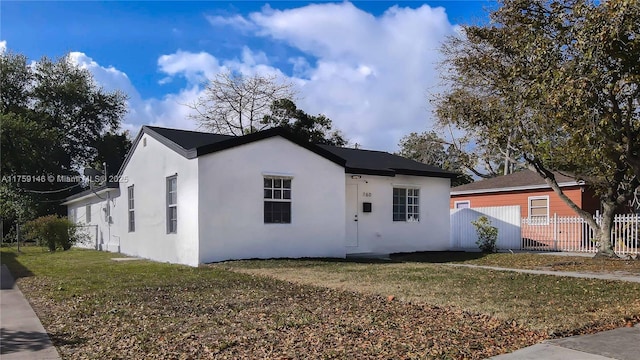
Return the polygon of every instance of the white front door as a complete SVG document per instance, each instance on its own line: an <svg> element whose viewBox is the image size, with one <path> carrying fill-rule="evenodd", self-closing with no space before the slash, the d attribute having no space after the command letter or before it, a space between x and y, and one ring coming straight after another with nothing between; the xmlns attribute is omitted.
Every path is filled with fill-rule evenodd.
<svg viewBox="0 0 640 360"><path fill-rule="evenodd" d="M358 247L358 184L347 184L346 187L346 246L351 247Z"/></svg>

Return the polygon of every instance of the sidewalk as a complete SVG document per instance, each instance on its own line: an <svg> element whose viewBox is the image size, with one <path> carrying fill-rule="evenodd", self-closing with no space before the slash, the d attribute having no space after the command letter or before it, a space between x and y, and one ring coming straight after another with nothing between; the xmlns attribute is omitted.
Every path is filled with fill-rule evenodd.
<svg viewBox="0 0 640 360"><path fill-rule="evenodd" d="M0 269L0 354L1 360L34 359L51 360L60 358L56 349L52 344L40 321L28 302L24 297L6 266L2 265Z"/></svg>
<svg viewBox="0 0 640 360"><path fill-rule="evenodd" d="M640 327L637 326L632 328L621 328L594 334L577 336L551 340L547 340L539 344L518 350L512 353L496 356L489 359L497 360L536 360L540 359L553 360L605 360L609 359L626 360L637 360L639 357L638 341L640 340Z"/></svg>
<svg viewBox="0 0 640 360"><path fill-rule="evenodd" d="M638 275L614 273L600 273L578 272L561 271L541 270L522 269L506 268L480 265L464 264L445 263L446 266L466 267L486 269L498 271L507 271L531 274L559 276L579 278L609 280L624 281L640 283L640 276Z"/></svg>

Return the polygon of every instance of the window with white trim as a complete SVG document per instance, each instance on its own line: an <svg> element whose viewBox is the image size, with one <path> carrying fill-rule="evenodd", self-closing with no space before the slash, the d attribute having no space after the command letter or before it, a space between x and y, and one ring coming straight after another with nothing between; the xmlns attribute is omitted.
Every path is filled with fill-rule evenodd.
<svg viewBox="0 0 640 360"><path fill-rule="evenodd" d="M88 225L91 221L91 204L87 204L85 207L85 221Z"/></svg>
<svg viewBox="0 0 640 360"><path fill-rule="evenodd" d="M264 203L264 223L291 223L291 178L277 177L263 177Z"/></svg>
<svg viewBox="0 0 640 360"><path fill-rule="evenodd" d="M415 188L393 188L393 221L419 222L419 189Z"/></svg>
<svg viewBox="0 0 640 360"><path fill-rule="evenodd" d="M533 225L547 225L549 222L549 196L545 195L546 196L533 196L528 198L528 211L529 219Z"/></svg>
<svg viewBox="0 0 640 360"><path fill-rule="evenodd" d="M134 187L133 185L128 187L128 231L130 232L134 232L135 230L135 226L134 195Z"/></svg>
<svg viewBox="0 0 640 360"><path fill-rule="evenodd" d="M177 233L177 175L167 177L166 182L167 215L166 216L167 229L167 233Z"/></svg>
<svg viewBox="0 0 640 360"><path fill-rule="evenodd" d="M454 205L455 209L471 208L470 207L470 200L465 200L463 201L455 201Z"/></svg>

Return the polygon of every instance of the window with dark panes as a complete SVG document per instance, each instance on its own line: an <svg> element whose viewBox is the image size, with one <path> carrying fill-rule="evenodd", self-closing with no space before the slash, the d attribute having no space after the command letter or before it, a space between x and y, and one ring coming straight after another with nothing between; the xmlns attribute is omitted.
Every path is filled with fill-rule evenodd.
<svg viewBox="0 0 640 360"><path fill-rule="evenodd" d="M419 189L415 188L393 188L393 221L418 222L419 220Z"/></svg>
<svg viewBox="0 0 640 360"><path fill-rule="evenodd" d="M263 177L264 184L263 188L264 192L264 223L291 223L291 178L273 177Z"/></svg>

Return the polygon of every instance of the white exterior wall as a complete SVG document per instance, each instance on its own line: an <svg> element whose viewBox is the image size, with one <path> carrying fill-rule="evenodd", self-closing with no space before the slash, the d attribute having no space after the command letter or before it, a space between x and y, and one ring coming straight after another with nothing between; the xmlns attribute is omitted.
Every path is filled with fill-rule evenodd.
<svg viewBox="0 0 640 360"><path fill-rule="evenodd" d="M120 187L121 196L115 200L112 215L120 243L121 253L153 260L198 266L198 159L187 159L145 133L138 143L130 160L123 172ZM166 178L177 173L177 234L167 234L166 213L167 209ZM128 218L127 187L134 185L135 232L128 232ZM146 138L146 146L143 145Z"/></svg>
<svg viewBox="0 0 640 360"><path fill-rule="evenodd" d="M345 193L344 168L281 137L274 137L199 157L199 180L200 198L199 207L200 263L246 258L311 257L345 257L345 229L344 225ZM265 174L284 174L292 177L292 212L290 224L264 224L263 178Z"/></svg>
<svg viewBox="0 0 640 360"><path fill-rule="evenodd" d="M358 245L347 247L347 253L389 253L423 251L439 251L448 249L450 240L449 207L450 180L445 178L437 178L400 175L393 177L362 175L354 175L360 179L353 179L351 174L346 174L346 181L348 189L355 189L351 185L357 185L357 199L347 194L349 201L357 201L357 244L352 237L346 239L348 245ZM419 214L420 218L419 222L409 222L393 221L393 187L409 187L420 188L419 203L420 207ZM346 220L347 234L355 232L349 230L354 224L354 211L347 211ZM362 202L372 202L372 213L363 213ZM353 210L356 206L352 204L347 204L347 208Z"/></svg>
<svg viewBox="0 0 640 360"><path fill-rule="evenodd" d="M81 243L75 244L76 247L101 250L115 252L119 252L119 246L117 237L112 235L112 229L114 232L113 223L108 222L105 215L105 209L107 205L107 198L117 198L119 195L119 189L109 189L109 197L105 192L85 198L78 199L67 205L68 213L68 218L81 227L80 229L86 236L85 242ZM91 218L88 223L86 216L87 205L90 205Z"/></svg>

